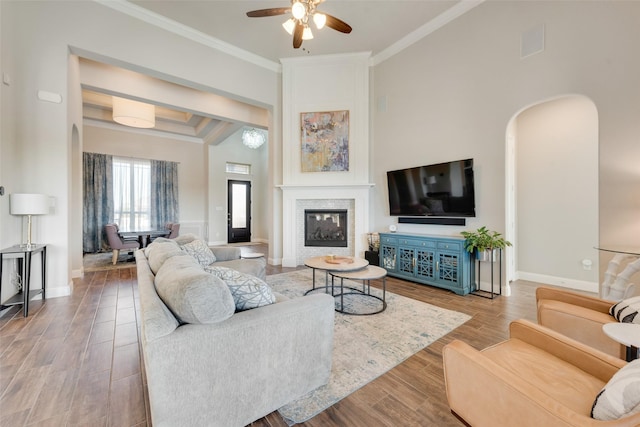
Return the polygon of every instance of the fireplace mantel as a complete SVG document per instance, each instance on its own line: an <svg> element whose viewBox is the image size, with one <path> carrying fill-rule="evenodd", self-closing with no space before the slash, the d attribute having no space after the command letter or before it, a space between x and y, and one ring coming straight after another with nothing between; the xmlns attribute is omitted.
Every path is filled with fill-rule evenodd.
<svg viewBox="0 0 640 427"><path fill-rule="evenodd" d="M353 210L353 216L352 241L348 249L349 255L362 257L367 247L367 233L369 229L369 206L370 190L373 184L356 185L306 186L283 185L277 186L282 190L283 214L283 250L282 267L295 267L304 263L304 259L300 259L301 255L298 251L299 243L304 244L304 233L299 221L303 221L303 217L297 218L298 201L321 200L349 200Z"/></svg>

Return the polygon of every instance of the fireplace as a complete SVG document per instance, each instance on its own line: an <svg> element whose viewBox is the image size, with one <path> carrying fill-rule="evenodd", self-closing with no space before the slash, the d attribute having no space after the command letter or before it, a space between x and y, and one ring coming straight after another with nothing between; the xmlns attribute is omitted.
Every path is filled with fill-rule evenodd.
<svg viewBox="0 0 640 427"><path fill-rule="evenodd" d="M305 208L304 215L304 233L305 237L304 242L305 246L336 247L348 247L348 231L347 210L325 209L321 210L317 209L311 210Z"/></svg>

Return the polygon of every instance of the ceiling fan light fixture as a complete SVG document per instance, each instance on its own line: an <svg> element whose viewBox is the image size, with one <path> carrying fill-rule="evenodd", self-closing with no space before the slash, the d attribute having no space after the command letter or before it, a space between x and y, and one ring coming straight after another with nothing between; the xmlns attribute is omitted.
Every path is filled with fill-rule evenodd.
<svg viewBox="0 0 640 427"><path fill-rule="evenodd" d="M283 28L287 31L288 34L292 35L296 24L296 21L292 18L290 18L282 24Z"/></svg>
<svg viewBox="0 0 640 427"><path fill-rule="evenodd" d="M291 10L292 14L295 19L301 20L306 14L306 8L304 4L298 1L297 1L293 3Z"/></svg>
<svg viewBox="0 0 640 427"><path fill-rule="evenodd" d="M140 128L151 128L155 127L155 107L154 105L123 98L112 96L112 116L114 121L120 124L131 127Z"/></svg>
<svg viewBox="0 0 640 427"><path fill-rule="evenodd" d="M313 39L313 34L310 27L307 25L305 25L304 28L302 38L302 40L309 40Z"/></svg>
<svg viewBox="0 0 640 427"><path fill-rule="evenodd" d="M321 13L315 13L313 16L313 20L316 26L319 30L323 28L325 26L326 22L326 15Z"/></svg>

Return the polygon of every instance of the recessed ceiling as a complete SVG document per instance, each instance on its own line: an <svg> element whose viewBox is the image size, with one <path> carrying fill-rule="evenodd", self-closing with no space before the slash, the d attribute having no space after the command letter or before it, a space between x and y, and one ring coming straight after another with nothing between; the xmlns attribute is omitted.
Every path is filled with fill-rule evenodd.
<svg viewBox="0 0 640 427"><path fill-rule="evenodd" d="M284 0L235 1L169 0L124 0L114 3L102 3L129 14L135 8L135 16L179 33L185 26L229 45L239 51L249 52L277 65L280 59L298 56L370 52L373 57L388 57L406 46L440 27L484 0L325 0L318 5L318 9L347 22L354 30L349 34L344 34L327 27L321 30L314 29L314 39L304 41L301 49L293 49L292 38L280 25L287 19L286 15L256 18L247 17L246 12L259 9L290 6L292 1ZM181 108L148 99L144 101L156 104L156 127L148 132L211 144L217 144L244 125L221 117L199 112L197 108ZM111 92L83 86L83 111L85 124L101 126L120 126L120 130L132 130L114 123L111 112ZM118 96L127 97L127 93L120 92Z"/></svg>
<svg viewBox="0 0 640 427"><path fill-rule="evenodd" d="M314 38L303 42L302 47L296 50L292 46L292 38L282 27L288 16L252 18L246 17L246 12L258 9L291 6L291 1L284 0L234 1L170 0L166 1L150 0L129 0L135 5L252 53L275 62L280 59L311 54L318 55L363 52L370 52L375 56L425 25L446 15L447 11L460 3L476 4L482 1L438 0L327 0L318 5L318 10L332 15L348 23L353 29L350 34L343 34L327 27L314 31Z"/></svg>

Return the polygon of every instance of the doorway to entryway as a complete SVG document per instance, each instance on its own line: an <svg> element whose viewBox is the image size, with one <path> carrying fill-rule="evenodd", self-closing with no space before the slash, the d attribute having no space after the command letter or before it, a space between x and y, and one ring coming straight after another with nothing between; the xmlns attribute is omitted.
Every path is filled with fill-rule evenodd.
<svg viewBox="0 0 640 427"><path fill-rule="evenodd" d="M251 242L251 181L228 180L228 226L227 241L230 243L247 242Z"/></svg>
<svg viewBox="0 0 640 427"><path fill-rule="evenodd" d="M524 108L514 115L507 128L506 141L506 238L514 244L506 250L507 270L507 282L520 279L590 291L598 283L597 252L594 248L598 243L598 113L594 102L582 95L568 95L542 101Z"/></svg>

